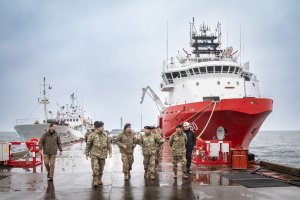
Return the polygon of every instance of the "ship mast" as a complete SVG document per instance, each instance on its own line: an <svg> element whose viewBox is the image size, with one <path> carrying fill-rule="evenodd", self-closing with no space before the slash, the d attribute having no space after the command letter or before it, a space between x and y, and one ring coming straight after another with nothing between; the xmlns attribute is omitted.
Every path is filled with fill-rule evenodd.
<svg viewBox="0 0 300 200"><path fill-rule="evenodd" d="M195 24L194 17L192 23L190 23L190 46L195 49L191 52L197 57L200 57L200 55L212 55L218 56L221 54L222 50L220 49L221 41L221 25L218 21L217 27L214 34L209 34L210 30L210 28L203 23L203 25L200 25L200 28L198 32L196 28L195 29Z"/></svg>
<svg viewBox="0 0 300 200"><path fill-rule="evenodd" d="M39 103L44 105L44 119L46 124L47 122L48 117L47 104L49 104L50 103L47 97L46 96L46 86L48 86L48 89L51 89L51 87L48 83L47 85L46 82L45 77L43 77L43 84L40 85L43 87L43 97L40 101L39 99Z"/></svg>

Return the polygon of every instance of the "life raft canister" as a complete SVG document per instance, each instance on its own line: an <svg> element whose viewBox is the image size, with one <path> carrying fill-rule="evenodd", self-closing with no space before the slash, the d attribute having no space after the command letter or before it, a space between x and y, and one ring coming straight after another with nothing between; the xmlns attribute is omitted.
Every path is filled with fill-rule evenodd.
<svg viewBox="0 0 300 200"><path fill-rule="evenodd" d="M27 149L31 152L35 152L39 152L39 149L37 144L36 147L35 151L33 149L33 143L28 143L26 142ZM38 143L40 139L38 138L30 138L28 142L33 142Z"/></svg>

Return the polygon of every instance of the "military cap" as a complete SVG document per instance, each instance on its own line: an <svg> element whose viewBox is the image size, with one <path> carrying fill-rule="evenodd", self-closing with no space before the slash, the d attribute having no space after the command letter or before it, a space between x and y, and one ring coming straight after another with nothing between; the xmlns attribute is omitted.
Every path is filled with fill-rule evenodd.
<svg viewBox="0 0 300 200"><path fill-rule="evenodd" d="M130 123L126 123L124 126L124 130L131 126L131 124Z"/></svg>
<svg viewBox="0 0 300 200"><path fill-rule="evenodd" d="M144 129L150 129L151 130L156 128L153 126L145 126Z"/></svg>
<svg viewBox="0 0 300 200"><path fill-rule="evenodd" d="M184 127L180 124L179 124L175 127L177 128L181 128Z"/></svg>
<svg viewBox="0 0 300 200"><path fill-rule="evenodd" d="M101 121L95 121L94 123L94 127L97 128L103 127L104 125L105 124Z"/></svg>

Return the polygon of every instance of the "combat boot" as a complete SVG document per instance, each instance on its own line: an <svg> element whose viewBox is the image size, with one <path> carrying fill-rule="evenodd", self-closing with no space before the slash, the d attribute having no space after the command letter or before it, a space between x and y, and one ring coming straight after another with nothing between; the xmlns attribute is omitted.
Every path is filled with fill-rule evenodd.
<svg viewBox="0 0 300 200"><path fill-rule="evenodd" d="M155 180L155 176L151 173L150 178L152 179L150 180Z"/></svg>
<svg viewBox="0 0 300 200"><path fill-rule="evenodd" d="M93 180L93 186L94 188L98 187L99 183L99 178L98 177L94 177Z"/></svg>
<svg viewBox="0 0 300 200"><path fill-rule="evenodd" d="M124 173L124 180L127 181L128 181L129 177L128 178L128 173Z"/></svg>
<svg viewBox="0 0 300 200"><path fill-rule="evenodd" d="M189 176L188 175L184 173L183 176L184 179L188 179Z"/></svg>

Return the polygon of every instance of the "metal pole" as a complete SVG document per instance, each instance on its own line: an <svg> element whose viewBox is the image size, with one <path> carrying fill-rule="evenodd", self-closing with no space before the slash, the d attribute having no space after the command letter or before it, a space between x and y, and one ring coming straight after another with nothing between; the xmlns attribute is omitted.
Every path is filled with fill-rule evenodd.
<svg viewBox="0 0 300 200"><path fill-rule="evenodd" d="M45 123L47 123L47 117L48 119L47 113L47 109L46 94L46 87L45 76L43 79L43 90L44 100L43 98L44 109Z"/></svg>
<svg viewBox="0 0 300 200"><path fill-rule="evenodd" d="M141 131L143 126L142 115L142 103L141 105Z"/></svg>

